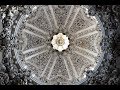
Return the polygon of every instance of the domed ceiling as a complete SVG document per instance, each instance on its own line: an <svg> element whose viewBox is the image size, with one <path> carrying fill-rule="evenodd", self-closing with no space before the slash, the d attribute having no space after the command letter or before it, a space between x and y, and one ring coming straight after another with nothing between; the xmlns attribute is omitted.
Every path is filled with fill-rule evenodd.
<svg viewBox="0 0 120 90"><path fill-rule="evenodd" d="M11 43L15 46L12 49L19 66L24 70L30 70L31 74L30 78L35 82L38 84L43 85L52 85L56 84L67 85L76 85L81 83L85 81L87 77L87 73L85 73L89 70L96 70L99 66L100 62L99 58L101 57L101 50L100 43L102 39L101 24L99 18L96 16L90 16L88 13L88 6L78 5L33 5L31 9L27 7L26 11L25 12L21 12L14 21L14 25L12 26L13 30L11 32L11 37L15 38L13 39Z"/></svg>
<svg viewBox="0 0 120 90"><path fill-rule="evenodd" d="M31 12L31 13L24 15L20 16L19 20L16 26L14 34L15 35L20 36L14 41L19 45L18 48L14 48L14 51L17 59L21 68L31 70L31 79L39 84L58 84L56 83L63 84L79 84L82 80L86 78L86 71L90 69L93 70L97 66L97 62L99 62L97 58L100 55L101 51L100 46L101 34L99 24L97 18L94 16L89 16L88 11L88 10L85 6L69 5L55 5L51 6L51 5L46 6L42 5L44 6L34 6ZM65 44L66 46L66 43L60 44L62 41L65 42L65 39L61 37L60 42L58 37L55 37L59 40L54 40L54 44L50 44L54 38L53 37L58 35L60 33L65 36L66 36L69 42L69 45L64 49L63 45ZM54 49L54 45L56 45L60 46L55 48ZM63 48L60 52L59 48ZM21 28L19 27L22 26Z"/></svg>

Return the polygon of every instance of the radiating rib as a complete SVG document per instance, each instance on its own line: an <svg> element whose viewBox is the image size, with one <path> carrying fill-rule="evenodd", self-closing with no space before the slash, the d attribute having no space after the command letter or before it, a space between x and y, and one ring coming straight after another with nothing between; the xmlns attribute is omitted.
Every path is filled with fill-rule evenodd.
<svg viewBox="0 0 120 90"><path fill-rule="evenodd" d="M33 66L39 71L38 69L39 69L34 63L30 63L32 62L26 60L26 64L27 63Z"/></svg>
<svg viewBox="0 0 120 90"><path fill-rule="evenodd" d="M50 10L55 24L56 28L58 28L57 22L55 18L55 17L52 6L50 5L48 6Z"/></svg>
<svg viewBox="0 0 120 90"><path fill-rule="evenodd" d="M65 27L71 14L74 7L74 5L71 5L71 7L68 15L65 21L65 23L64 27Z"/></svg>
<svg viewBox="0 0 120 90"><path fill-rule="evenodd" d="M97 28L96 27L97 24L95 24L93 25L88 27L84 29L78 31L74 34L79 34L80 33L88 30L93 28Z"/></svg>
<svg viewBox="0 0 120 90"><path fill-rule="evenodd" d="M42 73L41 76L42 78L44 76L45 72L48 67L48 66L50 63L52 56L52 54L48 61L47 66L46 64L45 68Z"/></svg>
<svg viewBox="0 0 120 90"><path fill-rule="evenodd" d="M49 34L43 30L36 27L31 24L27 23L25 25L34 29L35 30L42 32L44 34Z"/></svg>
<svg viewBox="0 0 120 90"><path fill-rule="evenodd" d="M45 7L43 7L43 9L47 18L51 28L52 28L52 23L51 25L50 19L48 15Z"/></svg>
<svg viewBox="0 0 120 90"><path fill-rule="evenodd" d="M70 80L73 78L71 77L69 69L66 61L64 57L62 57L64 61L64 63L66 67L68 73L69 79Z"/></svg>
<svg viewBox="0 0 120 90"><path fill-rule="evenodd" d="M76 17L79 12L80 8L79 7L76 11L76 12L68 28L68 30L69 30L73 23Z"/></svg>
<svg viewBox="0 0 120 90"><path fill-rule="evenodd" d="M75 77L78 78L78 75L76 70L74 66L72 61L71 60L70 55L68 54L67 58L69 61L73 70Z"/></svg>
<svg viewBox="0 0 120 90"><path fill-rule="evenodd" d="M45 45L44 45L42 46L41 46L34 48L29 49L25 51L23 51L23 54L25 54L39 49L45 47Z"/></svg>
<svg viewBox="0 0 120 90"><path fill-rule="evenodd" d="M98 33L98 31L95 31L84 35L77 38L75 39L79 39L85 37L90 36L94 34Z"/></svg>
<svg viewBox="0 0 120 90"><path fill-rule="evenodd" d="M50 80L50 77L53 69L56 63L57 57L56 57L50 70L48 75L47 79Z"/></svg>
<svg viewBox="0 0 120 90"><path fill-rule="evenodd" d="M44 50L44 51L34 54L28 57L25 57L25 60L31 59L31 58L43 53L49 50Z"/></svg>
<svg viewBox="0 0 120 90"><path fill-rule="evenodd" d="M95 58L98 54L99 53L94 53L94 52L87 49L76 46L76 48L77 48L86 52L95 56Z"/></svg>
<svg viewBox="0 0 120 90"><path fill-rule="evenodd" d="M88 14L88 9L86 8L83 7L85 6L82 6L84 9L80 9L81 11L82 16L84 20L88 21L89 20L85 17L86 15L84 13L85 11L82 11L85 9L86 10L86 14L87 12Z"/></svg>
<svg viewBox="0 0 120 90"><path fill-rule="evenodd" d="M41 38L45 39L43 36L39 35L37 35L37 34L30 31L26 29L23 30L23 31L29 34L34 35Z"/></svg>
<svg viewBox="0 0 120 90"><path fill-rule="evenodd" d="M97 39L99 35L98 33L96 37L95 36L94 45L95 49L97 52L98 53L100 52L98 51L96 43L97 43Z"/></svg>
<svg viewBox="0 0 120 90"><path fill-rule="evenodd" d="M82 53L77 52L79 51L74 51L75 53L84 57L91 61L93 64L95 61L95 59L82 54Z"/></svg>
<svg viewBox="0 0 120 90"><path fill-rule="evenodd" d="M84 74L81 73L85 73L82 71L86 69L84 68L88 65L83 65L85 66L82 66L80 70L79 75L81 78L78 79L82 79L84 78L80 76Z"/></svg>

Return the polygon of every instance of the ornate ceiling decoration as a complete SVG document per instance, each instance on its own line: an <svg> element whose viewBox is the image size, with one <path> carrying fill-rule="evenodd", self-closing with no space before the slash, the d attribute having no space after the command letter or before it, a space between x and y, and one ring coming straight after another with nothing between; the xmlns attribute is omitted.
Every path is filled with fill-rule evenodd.
<svg viewBox="0 0 120 90"><path fill-rule="evenodd" d="M31 8L30 8L26 6L26 8L25 12L22 12L18 14L14 20L14 26L13 24L12 29L10 32L13 39L10 43L12 44L12 52L14 55L14 57L17 61L19 66L23 69L30 70L31 74L30 78L38 84L45 85L61 84L74 85L82 83L87 77L87 73L85 73L89 70L97 70L98 67L100 63L101 49L100 44L102 37L100 19L96 16L89 16L87 6L73 5L38 5L36 6L31 6Z"/></svg>

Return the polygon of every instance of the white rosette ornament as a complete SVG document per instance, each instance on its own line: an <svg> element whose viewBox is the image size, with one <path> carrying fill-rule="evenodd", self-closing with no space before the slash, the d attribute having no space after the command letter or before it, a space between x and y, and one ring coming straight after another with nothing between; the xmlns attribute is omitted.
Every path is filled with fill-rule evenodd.
<svg viewBox="0 0 120 90"><path fill-rule="evenodd" d="M67 49L69 44L69 41L67 36L62 34L63 33L59 33L59 34L53 36L53 38L51 42L51 43L53 47L53 49L55 49L59 51L59 52L63 52L62 51Z"/></svg>

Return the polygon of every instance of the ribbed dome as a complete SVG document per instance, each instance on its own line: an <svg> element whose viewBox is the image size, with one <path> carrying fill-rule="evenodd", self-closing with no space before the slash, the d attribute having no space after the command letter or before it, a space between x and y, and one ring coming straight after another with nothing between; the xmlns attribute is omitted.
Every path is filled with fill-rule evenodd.
<svg viewBox="0 0 120 90"><path fill-rule="evenodd" d="M24 26L25 27L21 29L20 28L21 32L17 32L17 29L15 34L20 33L21 33L21 35L19 41L19 49L15 49L16 55L18 55L18 61L21 68L31 70L31 79L39 84L69 84L79 84L86 76L86 71L89 69L94 70L97 64L97 59L101 52L100 45L101 38L101 34L100 30L99 23L95 16L89 16L88 14L88 10L85 6L75 5L57 5L49 6L46 5L42 6L37 6L33 7L33 11L30 14L26 15L22 15L20 20L18 21L22 23L22 20L26 20ZM67 36L69 41L69 43L68 47L60 52L58 50L54 49L53 50L53 45L51 44L54 35L59 35L57 34L61 33ZM26 19L24 18L27 17ZM18 25L20 24L19 22Z"/></svg>

